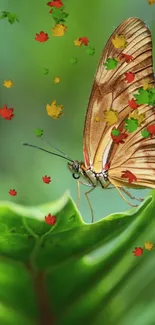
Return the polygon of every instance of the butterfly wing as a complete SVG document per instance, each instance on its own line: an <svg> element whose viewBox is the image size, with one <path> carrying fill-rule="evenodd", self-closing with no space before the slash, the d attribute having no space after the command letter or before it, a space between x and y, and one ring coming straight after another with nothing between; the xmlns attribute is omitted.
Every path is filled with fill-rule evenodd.
<svg viewBox="0 0 155 325"><path fill-rule="evenodd" d="M141 131L151 124L155 122L154 110L152 106L147 105L142 105L138 107L138 114L144 114L145 117L144 122L136 131L131 133L119 144L114 142L111 133L114 126L118 129L122 127L132 110L128 103L142 85L142 81L147 80L149 85L154 84L153 66L152 59L152 44L150 31L143 21L137 18L130 18L121 23L111 36L107 43L102 55L96 75L89 102L86 116L84 132L84 155L86 167L92 166L97 173L104 170L105 164L110 163L109 175L109 179L112 183L116 182L119 185L129 185L128 179L122 177L122 172L128 170L132 173L137 175L137 182L139 185L152 187L154 180L151 180L151 172L147 171L153 168L155 153L154 154L155 139L142 139ZM122 53L133 56L133 60L128 63L124 61L120 61L117 67L112 70L106 70L104 64L108 58L118 58ZM109 125L105 119L103 122L103 117L110 108L117 113L118 119L115 124ZM115 48L112 42L116 35L123 35L127 43L126 47L122 49ZM129 83L125 80L125 74L129 72L134 74L134 80ZM100 122L95 121L97 116ZM142 178L145 170L146 172L145 176ZM135 186L133 181L132 187Z"/></svg>
<svg viewBox="0 0 155 325"><path fill-rule="evenodd" d="M116 155L114 161L112 160L111 166L108 173L109 177L109 181L116 186L123 186L135 188L139 186L151 188L155 188L155 138L150 138L142 141L141 130L148 125L147 123L135 134L134 138L130 138L125 149L125 151L122 156L120 164L116 163L117 158L119 162L120 152ZM136 180L130 184L128 178L124 179L122 175L128 171L133 174L132 175L136 176ZM154 114L147 119L155 123L155 118Z"/></svg>

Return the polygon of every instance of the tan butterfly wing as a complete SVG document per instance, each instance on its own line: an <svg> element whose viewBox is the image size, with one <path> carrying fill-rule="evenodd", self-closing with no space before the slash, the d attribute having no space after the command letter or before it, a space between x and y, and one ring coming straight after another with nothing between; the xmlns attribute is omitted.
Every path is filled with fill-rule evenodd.
<svg viewBox="0 0 155 325"><path fill-rule="evenodd" d="M142 85L142 80L147 80L149 84L154 83L152 56L152 44L150 31L143 21L137 18L129 18L119 25L108 41L103 52L96 75L89 102L86 116L84 132L84 155L86 166L92 165L96 172L101 172L107 162L110 163L109 178L110 182L116 185L120 186L124 185L129 186L128 180L122 177L122 172L128 170L137 176L137 183L132 183L132 187L139 185L150 187L155 187L155 139L143 139L140 131L148 125L155 123L154 107L142 104L138 109L138 113L145 113L145 120L142 127L132 133L125 139L123 144L119 143L119 145L114 143L111 137L111 132L113 127L120 127L131 111L128 102ZM116 69L107 71L103 65L107 58L119 57L122 52L133 56L134 60L129 63L124 62L120 63ZM105 112L111 108L119 113L118 123L109 127L106 122L96 122L95 117L98 116L101 121ZM112 41L117 33L119 35L124 35L127 41L127 46L123 49L117 49L113 46ZM126 71L134 73L135 77L134 82L128 83L124 80Z"/></svg>

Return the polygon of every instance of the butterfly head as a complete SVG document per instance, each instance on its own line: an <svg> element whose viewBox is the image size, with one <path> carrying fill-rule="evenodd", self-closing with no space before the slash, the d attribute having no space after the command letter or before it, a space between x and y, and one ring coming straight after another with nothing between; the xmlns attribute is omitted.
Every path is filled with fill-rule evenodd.
<svg viewBox="0 0 155 325"><path fill-rule="evenodd" d="M76 160L72 162L68 162L68 168L72 174L72 175L74 179L79 179L82 173L82 167L81 169L82 163Z"/></svg>
<svg viewBox="0 0 155 325"><path fill-rule="evenodd" d="M83 172L86 170L86 167L85 167L83 162L76 160L72 161L74 162L68 162L68 168L72 174L73 178L75 179L79 179L82 174L83 176Z"/></svg>

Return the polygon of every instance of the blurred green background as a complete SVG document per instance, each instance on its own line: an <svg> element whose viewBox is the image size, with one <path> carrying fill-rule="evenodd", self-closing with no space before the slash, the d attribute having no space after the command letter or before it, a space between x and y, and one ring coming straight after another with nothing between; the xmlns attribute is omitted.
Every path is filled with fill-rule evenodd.
<svg viewBox="0 0 155 325"><path fill-rule="evenodd" d="M46 139L65 152L73 159L83 159L82 146L82 139L85 114L96 68L103 49L109 37L115 28L126 18L136 16L144 20L151 30L154 44L155 42L155 6L150 6L146 0L132 0L128 1L118 0L64 0L65 10L70 16L65 20L68 30L64 37L53 37L51 30L54 26L54 21L49 13L50 7L46 6L47 0L20 1L16 0L12 1L0 0L0 11L7 10L19 15L20 23L9 24L6 19L0 21L0 37L1 41L0 60L0 108L6 104L15 109L15 117L10 121L0 119L0 200L10 200L28 205L35 205L54 200L61 196L68 188L73 198L77 203L77 187L76 182L72 177L67 168L64 160L30 148L22 146L22 142L28 142L42 146L42 141L34 135L34 130L42 127ZM90 196L95 213L95 221L111 213L127 210L128 206L119 196L116 190L103 191L97 188ZM47 115L45 106L56 99L57 103L64 105L64 115L58 120L54 120ZM81 36L87 36L97 52L92 56L87 55L85 47L78 48L74 46L73 41ZM81 198L80 209L85 221L90 221L90 212L84 194L86 187L81 188ZM49 34L50 38L46 43L40 43L34 40L36 33L43 31ZM7 90L3 85L3 81L9 79L13 80L15 86ZM42 182L42 178L45 174L52 177L52 181L48 186ZM14 187L19 194L15 197L9 196L8 191ZM136 196L145 197L148 191L136 191ZM78 57L78 63L74 65L69 62L73 56ZM60 84L54 84L53 80L56 75L61 78ZM49 68L51 73L44 75L44 68Z"/></svg>

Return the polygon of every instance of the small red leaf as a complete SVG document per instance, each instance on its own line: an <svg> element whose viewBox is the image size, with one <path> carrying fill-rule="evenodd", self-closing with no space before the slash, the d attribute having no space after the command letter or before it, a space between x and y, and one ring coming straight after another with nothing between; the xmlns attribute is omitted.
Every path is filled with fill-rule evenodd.
<svg viewBox="0 0 155 325"><path fill-rule="evenodd" d="M43 177L42 178L43 182L47 184L49 184L51 181L51 177L46 175Z"/></svg>
<svg viewBox="0 0 155 325"><path fill-rule="evenodd" d="M52 216L51 214L47 214L49 215L45 216L45 219L46 223L50 225L54 225L56 222L56 216Z"/></svg>
<svg viewBox="0 0 155 325"><path fill-rule="evenodd" d="M134 80L135 76L132 72L127 72L125 73L125 77L124 81L127 81L127 83L130 83Z"/></svg>
<svg viewBox="0 0 155 325"><path fill-rule="evenodd" d="M10 189L10 191L8 193L12 196L16 196L17 195L17 191L14 189Z"/></svg>
<svg viewBox="0 0 155 325"><path fill-rule="evenodd" d="M8 108L6 104L3 108L0 108L0 115L3 119L10 120L14 117L14 113L13 115L14 109L12 108Z"/></svg>
<svg viewBox="0 0 155 325"><path fill-rule="evenodd" d="M39 42L45 42L49 39L48 34L42 31L38 34L36 32L36 35L35 40Z"/></svg>
<svg viewBox="0 0 155 325"><path fill-rule="evenodd" d="M86 46L88 46L89 41L87 37L83 37L79 38L79 41L81 41L81 45L82 44Z"/></svg>
<svg viewBox="0 0 155 325"><path fill-rule="evenodd" d="M143 254L143 248L139 247L135 247L135 249L136 250L132 251L134 256L139 256Z"/></svg>
<svg viewBox="0 0 155 325"><path fill-rule="evenodd" d="M63 6L63 4L61 0L54 0L56 1L51 1L46 4L51 7L59 8Z"/></svg>
<svg viewBox="0 0 155 325"><path fill-rule="evenodd" d="M128 101L128 105L133 109L137 109L140 105L137 104L135 99L133 97L132 99Z"/></svg>
<svg viewBox="0 0 155 325"><path fill-rule="evenodd" d="M114 143L119 144L120 143L124 143L124 141L122 141L128 137L128 135L124 132L122 132L122 128L119 128L119 130L121 133L120 134L116 136L111 133L111 138L113 139ZM114 128L112 130L116 128L114 126Z"/></svg>
<svg viewBox="0 0 155 325"><path fill-rule="evenodd" d="M155 124L153 124L148 126L147 127L147 131L150 132L151 135L155 135Z"/></svg>
<svg viewBox="0 0 155 325"><path fill-rule="evenodd" d="M135 175L131 172L128 170L122 172L122 176L120 177L125 178L127 178L129 183L131 183L135 181L137 181L137 179Z"/></svg>
<svg viewBox="0 0 155 325"><path fill-rule="evenodd" d="M133 59L132 55L128 55L124 53L123 52L120 56L120 59L123 59L124 58L126 63L130 63L128 62L133 61Z"/></svg>

